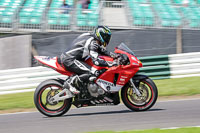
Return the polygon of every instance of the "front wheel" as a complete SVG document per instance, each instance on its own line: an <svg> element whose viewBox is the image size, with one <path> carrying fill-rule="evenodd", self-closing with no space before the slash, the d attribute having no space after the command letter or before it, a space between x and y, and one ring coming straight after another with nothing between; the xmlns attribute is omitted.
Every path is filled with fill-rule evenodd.
<svg viewBox="0 0 200 133"><path fill-rule="evenodd" d="M59 82L55 80L47 80L43 82L36 88L36 90L34 94L34 100L36 108L43 114L47 116L52 117L60 116L64 114L69 110L71 106L72 98L64 100L57 102L52 102L50 99L61 91L63 90L63 85ZM62 95L66 95L65 93Z"/></svg>
<svg viewBox="0 0 200 133"><path fill-rule="evenodd" d="M158 95L158 93L157 88L155 84L151 79L147 78L139 81L136 86L140 92L141 94L141 96L137 96L137 94L133 92L133 90L128 83L126 86L125 85L121 92L121 97L124 104L130 109L134 111L143 111L147 110L152 107L155 103L157 99Z"/></svg>

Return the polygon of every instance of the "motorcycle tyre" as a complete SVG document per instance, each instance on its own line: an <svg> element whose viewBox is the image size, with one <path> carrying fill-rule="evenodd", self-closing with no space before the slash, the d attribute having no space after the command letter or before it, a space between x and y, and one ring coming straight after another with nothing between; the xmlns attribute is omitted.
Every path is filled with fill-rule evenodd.
<svg viewBox="0 0 200 133"><path fill-rule="evenodd" d="M34 101L35 105L39 112L40 112L45 115L49 117L56 117L61 116L67 112L70 108L72 104L72 98L68 99L65 99L65 103L66 101L67 103L63 109L59 112L55 113L49 113L47 112L40 106L38 98L40 93L41 90L42 92L43 87L50 85L54 85L58 86L63 89L63 85L58 80L54 79L50 79L46 80L39 84L36 89L34 95Z"/></svg>
<svg viewBox="0 0 200 133"><path fill-rule="evenodd" d="M149 109L156 103L158 95L158 91L156 86L154 82L149 78L144 78L146 79L141 79L140 82L143 81L150 85L152 88L153 94L154 94L151 101L150 102L149 104L148 102L146 106L146 104L143 106L144 105L140 106L136 106L130 103L132 102L128 101L128 99L126 95L127 95L127 90L129 87L128 83L126 86L125 85L121 92L121 96L122 100L126 107L128 107L130 110L135 111L145 111Z"/></svg>

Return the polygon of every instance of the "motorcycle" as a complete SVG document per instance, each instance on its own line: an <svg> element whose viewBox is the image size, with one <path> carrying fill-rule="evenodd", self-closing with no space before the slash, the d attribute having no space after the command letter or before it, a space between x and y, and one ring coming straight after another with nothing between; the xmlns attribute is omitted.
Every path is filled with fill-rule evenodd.
<svg viewBox="0 0 200 133"><path fill-rule="evenodd" d="M66 79L59 78L55 79L49 79L44 81L38 85L35 91L34 96L34 102L37 109L43 114L50 117L60 116L66 113L70 108L72 104L78 108L82 107L95 106L118 105L120 102L120 95L123 102L130 110L137 111L144 111L150 109L156 102L158 95L157 88L155 84L148 76L136 74L142 66L141 60L138 60L133 51L131 51L123 42L120 45L116 47L114 51L118 56L117 60L107 56L100 56L101 59L103 59L109 63L116 62L117 66L107 67L102 67L94 65L91 58L88 58L85 62L91 66L97 69L100 75L94 81L90 81L87 83L82 83L79 87L80 93L77 95L75 95L69 91L69 88L63 88L64 83L73 73L65 69L60 62L59 58L56 57L52 58L45 56L35 56L34 58L39 62L45 66L49 67L64 75L66 75Z"/></svg>

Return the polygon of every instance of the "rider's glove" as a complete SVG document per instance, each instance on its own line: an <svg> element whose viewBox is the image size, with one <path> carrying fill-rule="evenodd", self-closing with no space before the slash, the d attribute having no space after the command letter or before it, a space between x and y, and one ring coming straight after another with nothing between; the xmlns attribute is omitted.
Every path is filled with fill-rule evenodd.
<svg viewBox="0 0 200 133"><path fill-rule="evenodd" d="M118 66L118 64L115 60L112 64L112 66Z"/></svg>
<svg viewBox="0 0 200 133"><path fill-rule="evenodd" d="M117 59L119 56L120 55L110 52L110 56L115 59Z"/></svg>
<svg viewBox="0 0 200 133"><path fill-rule="evenodd" d="M108 63L109 68L110 67L114 66L118 66L118 63L115 61L111 62L113 63Z"/></svg>

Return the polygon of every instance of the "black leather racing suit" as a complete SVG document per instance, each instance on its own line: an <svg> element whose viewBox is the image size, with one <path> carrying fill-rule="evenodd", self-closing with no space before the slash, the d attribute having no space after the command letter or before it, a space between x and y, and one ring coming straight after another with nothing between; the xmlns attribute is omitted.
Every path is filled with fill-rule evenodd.
<svg viewBox="0 0 200 133"><path fill-rule="evenodd" d="M108 64L106 61L99 58L99 54L101 55L105 55L110 56L111 53L106 51L105 48L101 47L99 44L98 45L96 40L91 33L85 33L81 35L74 40L73 43L72 49L63 53L62 54L60 58L62 63L66 69L70 71L75 73L75 74L79 75L80 80L84 82L88 82L89 77L92 75L98 76L98 71L94 68L85 63L84 61L91 57L94 64L98 66L108 66Z"/></svg>

